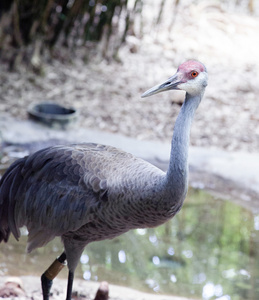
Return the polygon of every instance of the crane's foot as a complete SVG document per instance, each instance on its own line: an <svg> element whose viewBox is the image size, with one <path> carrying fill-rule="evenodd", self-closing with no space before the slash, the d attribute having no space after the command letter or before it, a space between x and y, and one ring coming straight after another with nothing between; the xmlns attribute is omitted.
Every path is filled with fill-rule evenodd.
<svg viewBox="0 0 259 300"><path fill-rule="evenodd" d="M43 300L49 300L50 292L53 282L53 280L48 279L45 274L44 272L41 277L41 284L42 288Z"/></svg>
<svg viewBox="0 0 259 300"><path fill-rule="evenodd" d="M72 291L74 276L74 272L69 271L68 278L67 289L67 293L66 300L71 300L72 296Z"/></svg>
<svg viewBox="0 0 259 300"><path fill-rule="evenodd" d="M66 255L64 251L50 266L42 275L41 278L42 289L43 297L44 300L49 300L50 292L53 282L53 280L63 268L66 264Z"/></svg>

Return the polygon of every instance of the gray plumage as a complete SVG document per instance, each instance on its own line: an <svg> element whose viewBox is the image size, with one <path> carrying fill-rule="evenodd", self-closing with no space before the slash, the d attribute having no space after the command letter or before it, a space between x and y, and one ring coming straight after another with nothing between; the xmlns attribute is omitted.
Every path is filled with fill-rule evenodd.
<svg viewBox="0 0 259 300"><path fill-rule="evenodd" d="M169 169L166 173L147 162L130 154L113 147L95 144L81 144L66 146L55 146L41 150L12 164L0 181L0 241L7 241L11 232L18 240L20 235L19 228L25 225L29 230L28 243L28 251L45 245L56 236L61 236L64 245L69 271L74 272L83 249L90 242L114 237L134 228L142 228L158 226L174 216L180 210L187 192L188 183L188 149L191 124L195 112L200 102L207 84L207 70L201 63L194 61L188 61L180 66L176 74L163 84L155 87L144 93L143 97L149 96L165 90L174 89L182 89L186 91L186 98L176 122L173 135Z"/></svg>

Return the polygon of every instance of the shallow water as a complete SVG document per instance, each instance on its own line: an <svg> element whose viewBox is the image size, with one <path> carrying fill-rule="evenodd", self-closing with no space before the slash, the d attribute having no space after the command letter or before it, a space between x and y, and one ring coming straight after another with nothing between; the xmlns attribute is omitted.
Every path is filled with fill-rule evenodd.
<svg viewBox="0 0 259 300"><path fill-rule="evenodd" d="M88 280L106 280L111 283L123 285L150 292L195 297L202 299L239 300L243 299L252 300L259 299L259 215L255 215L241 207L229 202L218 199L202 191L196 190L190 190L181 212L172 220L164 225L154 229L139 230L131 231L113 240L89 244L81 258L81 263L77 270L76 276ZM0 246L0 275L40 275L52 261L63 250L59 239L50 242L47 247L36 250L29 255L25 254L26 237L24 234L18 244L12 237L9 243ZM59 276L67 277L67 273L64 269Z"/></svg>

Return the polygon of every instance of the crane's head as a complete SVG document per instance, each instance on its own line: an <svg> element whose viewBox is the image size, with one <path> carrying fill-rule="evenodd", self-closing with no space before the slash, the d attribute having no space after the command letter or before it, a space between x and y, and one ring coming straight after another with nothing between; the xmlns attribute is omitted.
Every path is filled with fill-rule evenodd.
<svg viewBox="0 0 259 300"><path fill-rule="evenodd" d="M200 94L202 95L207 85L208 77L207 71L205 66L201 63L197 61L193 60L189 60L180 65L177 70L176 74L171 77L163 83L155 86L148 90L141 96L142 98L150 96L164 91L171 90L183 90L187 93L194 96Z"/></svg>

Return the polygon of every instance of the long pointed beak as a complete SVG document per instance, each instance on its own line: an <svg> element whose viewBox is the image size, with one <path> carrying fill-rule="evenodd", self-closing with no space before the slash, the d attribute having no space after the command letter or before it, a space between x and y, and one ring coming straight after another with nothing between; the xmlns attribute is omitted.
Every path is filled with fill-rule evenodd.
<svg viewBox="0 0 259 300"><path fill-rule="evenodd" d="M168 80L161 84L155 86L151 88L142 94L141 97L144 98L161 92L174 89L175 90L177 90L180 83L182 83L179 77L177 72L176 74L168 79Z"/></svg>

